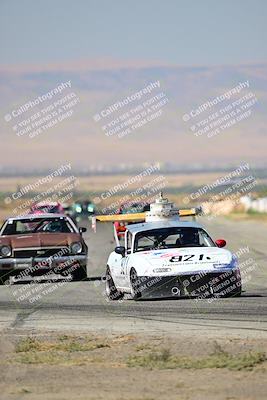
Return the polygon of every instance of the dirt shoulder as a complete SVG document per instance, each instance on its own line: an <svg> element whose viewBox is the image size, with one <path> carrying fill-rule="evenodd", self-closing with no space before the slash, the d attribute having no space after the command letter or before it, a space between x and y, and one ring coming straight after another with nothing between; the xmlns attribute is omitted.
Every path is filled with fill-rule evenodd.
<svg viewBox="0 0 267 400"><path fill-rule="evenodd" d="M235 221L254 221L258 223L267 223L267 213L261 213L253 212L247 213L243 212L233 212L226 215L225 214L225 218Z"/></svg>
<svg viewBox="0 0 267 400"><path fill-rule="evenodd" d="M67 399L88 400L102 399L109 400L151 400L155 399L182 400L222 399L235 400L265 399L267 388L266 378L267 364L266 358L267 350L267 339L239 338L223 338L214 340L193 336L189 338L153 335L112 334L108 336L90 333L54 332L37 332L29 334L29 331L17 330L2 334L0 343L1 363L0 390L4 399L55 400Z"/></svg>

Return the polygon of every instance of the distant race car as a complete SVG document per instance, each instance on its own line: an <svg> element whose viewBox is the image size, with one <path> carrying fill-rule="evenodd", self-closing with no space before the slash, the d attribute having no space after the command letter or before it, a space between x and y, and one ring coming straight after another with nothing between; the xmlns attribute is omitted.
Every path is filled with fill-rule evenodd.
<svg viewBox="0 0 267 400"><path fill-rule="evenodd" d="M86 231L86 228L78 228L69 217L59 214L48 214L30 215L21 217L11 218L5 221L0 231L0 272L2 283L11 278L12 282L28 280L35 275L53 274L47 278L57 275L69 276L76 280L86 279L87 275L86 270L88 249L81 234Z"/></svg>
<svg viewBox="0 0 267 400"><path fill-rule="evenodd" d="M89 200L80 200L82 201L77 201L72 205L70 213L71 217L76 221L79 221L83 219L87 219L94 215L96 210L95 204L93 203Z"/></svg>
<svg viewBox="0 0 267 400"><path fill-rule="evenodd" d="M64 209L62 205L58 202L39 202L35 204L30 208L30 214L45 214L49 213L64 214Z"/></svg>
<svg viewBox="0 0 267 400"><path fill-rule="evenodd" d="M193 216L197 214L197 209L183 210L178 210L168 200L161 197L151 207L151 211L145 215L137 214L132 219L130 214L124 216L126 221L140 221L144 221L126 226L124 246L117 246L108 258L106 272L106 295L111 300L119 300L127 293L131 294L133 299L158 298L178 298L187 296L197 298L237 296L241 295L241 278L237 258L228 250L222 249L226 244L225 240L221 239L214 242L204 228L195 221L181 221L180 216ZM96 216L96 221L112 221L112 216Z"/></svg>
<svg viewBox="0 0 267 400"><path fill-rule="evenodd" d="M125 203L121 204L116 214L129 214L138 213L142 212L149 211L150 207L150 205L145 203L137 202L127 202L129 203ZM126 228L127 223L122 221L115 221L114 224L114 228L119 239L123 239L125 234Z"/></svg>

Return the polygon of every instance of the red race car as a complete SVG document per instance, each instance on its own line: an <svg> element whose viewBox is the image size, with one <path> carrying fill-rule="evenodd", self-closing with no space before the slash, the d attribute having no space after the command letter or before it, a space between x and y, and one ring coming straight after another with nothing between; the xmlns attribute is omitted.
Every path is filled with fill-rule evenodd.
<svg viewBox="0 0 267 400"><path fill-rule="evenodd" d="M53 214L64 214L64 209L62 205L58 202L41 202L34 204L30 209L29 215L30 214L48 214L46 213Z"/></svg>

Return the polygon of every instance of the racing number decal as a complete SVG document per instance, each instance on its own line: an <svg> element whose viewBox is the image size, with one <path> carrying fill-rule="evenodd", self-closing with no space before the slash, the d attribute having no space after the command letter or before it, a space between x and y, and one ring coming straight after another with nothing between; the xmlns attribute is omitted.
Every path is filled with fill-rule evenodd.
<svg viewBox="0 0 267 400"><path fill-rule="evenodd" d="M196 256L197 255L193 254L191 255L183 255L175 256L171 257L170 262L180 262L184 261L184 262L193 260ZM205 256L205 259L209 260L212 259L208 256L203 255L205 254L200 254L198 258L198 261L202 261L204 258Z"/></svg>

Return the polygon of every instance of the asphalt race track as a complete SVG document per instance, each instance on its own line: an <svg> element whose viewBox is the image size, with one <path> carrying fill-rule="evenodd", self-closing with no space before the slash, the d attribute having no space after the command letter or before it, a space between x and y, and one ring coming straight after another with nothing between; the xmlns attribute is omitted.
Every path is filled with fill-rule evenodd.
<svg viewBox="0 0 267 400"><path fill-rule="evenodd" d="M211 338L225 334L243 337L262 337L266 335L267 329L267 248L266 244L267 234L267 224L251 221L245 221L235 222L229 219L215 218L211 220L202 220L213 238L223 238L227 240L229 249L233 251L241 251L240 263L244 263L243 276L246 281L243 287L244 291L240 298L216 299L212 301L187 299L153 301L153 300L135 302L129 298L121 302L107 302L104 293L104 284L98 278L104 274L108 254L114 247L111 224L98 224L97 233L92 232L87 222L88 231L85 235L89 248L90 259L88 267L89 280L81 282L64 282L60 285L47 287L43 282L35 285L42 293L41 298L31 303L28 298L22 299L23 295L29 292L29 284L17 284L10 287L0 285L0 326L2 331L7 331L19 328L34 330L44 329L53 330L69 330L109 332L166 333L174 335L201 334ZM253 269L245 273L246 265L254 265Z"/></svg>

